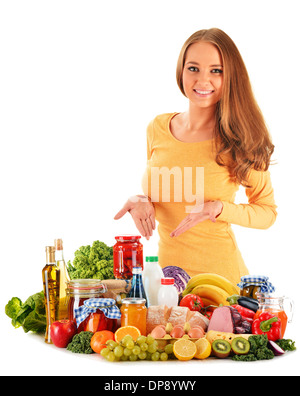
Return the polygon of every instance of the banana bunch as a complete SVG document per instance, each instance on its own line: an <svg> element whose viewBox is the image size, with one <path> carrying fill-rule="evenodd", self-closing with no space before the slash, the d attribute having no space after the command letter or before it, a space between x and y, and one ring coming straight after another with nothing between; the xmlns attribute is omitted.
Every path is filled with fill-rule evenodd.
<svg viewBox="0 0 300 396"><path fill-rule="evenodd" d="M239 288L233 284L228 280L224 277L217 274L209 273L203 273L195 276L191 278L187 284L185 289L182 294L184 296L188 294L195 294L201 297L205 305L205 306L212 305L229 305L227 298L235 294L239 294Z"/></svg>

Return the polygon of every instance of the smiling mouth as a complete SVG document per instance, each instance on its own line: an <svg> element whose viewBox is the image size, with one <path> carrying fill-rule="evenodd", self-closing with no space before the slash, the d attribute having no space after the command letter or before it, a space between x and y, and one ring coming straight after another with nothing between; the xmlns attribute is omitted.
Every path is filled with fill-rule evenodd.
<svg viewBox="0 0 300 396"><path fill-rule="evenodd" d="M207 96L213 93L215 91L213 90L196 90L195 88L194 93L195 91L198 95L203 96Z"/></svg>

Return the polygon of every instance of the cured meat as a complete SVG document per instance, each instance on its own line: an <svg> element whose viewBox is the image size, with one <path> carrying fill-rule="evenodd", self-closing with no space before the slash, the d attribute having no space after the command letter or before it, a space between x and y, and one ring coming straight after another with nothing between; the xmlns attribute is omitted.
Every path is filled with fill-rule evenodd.
<svg viewBox="0 0 300 396"><path fill-rule="evenodd" d="M211 330L215 331L233 333L235 332L235 328L232 317L231 310L227 308L229 307L224 306L226 307L219 307L215 309L212 316L211 317L210 322L208 326L208 330L206 331L211 331Z"/></svg>

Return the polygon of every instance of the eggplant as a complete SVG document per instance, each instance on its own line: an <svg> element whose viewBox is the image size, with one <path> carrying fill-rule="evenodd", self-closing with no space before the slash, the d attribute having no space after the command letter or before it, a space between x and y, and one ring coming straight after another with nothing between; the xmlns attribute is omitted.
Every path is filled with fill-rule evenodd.
<svg viewBox="0 0 300 396"><path fill-rule="evenodd" d="M256 313L258 311L259 307L258 301L252 298L248 297L241 297L238 299L238 303L239 305L249 309Z"/></svg>

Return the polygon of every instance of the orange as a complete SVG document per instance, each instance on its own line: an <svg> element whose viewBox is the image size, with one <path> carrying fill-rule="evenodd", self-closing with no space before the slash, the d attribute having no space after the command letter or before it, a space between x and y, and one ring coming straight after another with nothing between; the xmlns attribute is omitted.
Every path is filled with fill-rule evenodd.
<svg viewBox="0 0 300 396"><path fill-rule="evenodd" d="M197 349L197 351L194 357L198 359L205 359L209 357L211 353L211 345L209 341L205 338L201 338L195 342L195 345Z"/></svg>
<svg viewBox="0 0 300 396"><path fill-rule="evenodd" d="M129 326L123 326L118 329L115 333L115 341L119 343L126 335L130 335L133 339L135 341L141 334L140 330L136 327L132 326L127 325Z"/></svg>
<svg viewBox="0 0 300 396"><path fill-rule="evenodd" d="M177 359L181 361L185 361L193 359L197 351L197 348L194 342L191 341L186 339L178 339L173 345L173 352Z"/></svg>

